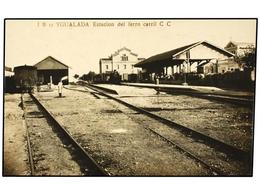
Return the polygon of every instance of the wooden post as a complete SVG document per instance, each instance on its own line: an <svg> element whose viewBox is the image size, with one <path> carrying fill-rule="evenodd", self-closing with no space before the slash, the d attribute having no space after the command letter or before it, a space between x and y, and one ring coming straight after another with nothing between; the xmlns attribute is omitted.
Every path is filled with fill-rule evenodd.
<svg viewBox="0 0 260 195"><path fill-rule="evenodd" d="M188 51L186 52L186 56L185 63L186 61L186 66L184 74L184 81L183 85L188 85L187 80L187 75L188 69L190 65L190 52Z"/></svg>

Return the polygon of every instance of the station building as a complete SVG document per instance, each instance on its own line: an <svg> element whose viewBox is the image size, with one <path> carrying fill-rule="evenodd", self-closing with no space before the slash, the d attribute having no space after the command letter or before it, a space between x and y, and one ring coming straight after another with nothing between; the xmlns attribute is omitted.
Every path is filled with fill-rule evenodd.
<svg viewBox="0 0 260 195"><path fill-rule="evenodd" d="M121 77L121 80L128 80L130 75L134 75L133 74L137 75L141 70L141 68L135 67L133 66L137 63L143 60L144 60L144 58L140 58L139 59L138 54L134 53L129 49L125 47L123 47L112 54L107 58L101 58L99 62L99 64L100 74L104 74L102 73L108 74L114 71L117 71Z"/></svg>
<svg viewBox="0 0 260 195"><path fill-rule="evenodd" d="M142 68L142 73L147 76L153 79L154 75L173 75L176 73L191 73L206 74L223 73L229 71L234 71L239 69L239 65L233 61L234 54L224 49L210 43L206 41L202 41L194 43L181 47L159 54L150 57L136 64L135 67Z"/></svg>
<svg viewBox="0 0 260 195"><path fill-rule="evenodd" d="M64 84L68 84L69 66L68 66L56 59L51 56L49 56L47 57L36 64L33 66L37 68L37 74L38 80L41 84L45 84L52 83L56 85L57 85L62 78L66 78L63 82Z"/></svg>
<svg viewBox="0 0 260 195"><path fill-rule="evenodd" d="M229 51L230 52L239 57L241 57L245 55L246 53L250 53L254 51L255 47L255 44L253 43L243 42L239 42L231 41L225 46L225 50Z"/></svg>

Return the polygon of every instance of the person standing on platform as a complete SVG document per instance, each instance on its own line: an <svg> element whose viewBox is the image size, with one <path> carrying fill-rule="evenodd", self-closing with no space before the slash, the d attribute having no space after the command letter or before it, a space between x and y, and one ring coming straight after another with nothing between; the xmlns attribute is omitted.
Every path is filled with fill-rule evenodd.
<svg viewBox="0 0 260 195"><path fill-rule="evenodd" d="M58 89L59 97L62 97L62 91L63 85L61 80L58 84Z"/></svg>
<svg viewBox="0 0 260 195"><path fill-rule="evenodd" d="M155 84L158 85L157 92L156 94L159 95L160 94L159 87L159 77L156 73L155 78Z"/></svg>
<svg viewBox="0 0 260 195"><path fill-rule="evenodd" d="M156 85L159 85L159 76L157 74L155 81Z"/></svg>

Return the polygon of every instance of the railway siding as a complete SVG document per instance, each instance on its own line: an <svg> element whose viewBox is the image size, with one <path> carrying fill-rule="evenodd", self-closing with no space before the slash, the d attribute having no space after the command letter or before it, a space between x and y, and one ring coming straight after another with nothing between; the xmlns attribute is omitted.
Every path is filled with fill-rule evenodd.
<svg viewBox="0 0 260 195"><path fill-rule="evenodd" d="M163 93L158 95L151 89L138 87L114 85L100 85L103 87L107 87L110 89L114 89L119 92L119 96L114 96L122 99L122 100L153 113L166 118L175 122L196 130L202 133L223 141L240 149L247 151L251 150L253 131L253 114L251 108L235 105L229 103L216 101L207 99L180 94L170 95ZM133 90L137 88L136 92Z"/></svg>
<svg viewBox="0 0 260 195"><path fill-rule="evenodd" d="M167 142L172 143L183 151L187 154L191 154L192 158L196 159L204 164L208 167L209 166L219 174L224 175L251 175L250 165L251 167L250 159L240 153L240 151L233 151L233 149L229 152L224 149L226 147L223 142L223 144L221 144L221 148L217 147L217 151L215 147L208 147L208 145L204 143L205 139L199 140L186 136L180 132L176 128L175 130L175 125L170 127L164 123L160 123L156 120L152 119L141 112L140 111L136 112L136 109L132 110L125 106L112 99L107 99L107 102L110 102L117 109L124 113L128 116L135 121L137 121L144 127L160 137ZM229 154L220 152L223 150ZM230 155L234 157L237 156L234 160ZM241 159L242 155L244 157ZM237 159L238 156L240 160ZM221 149L221 151L218 150Z"/></svg>
<svg viewBox="0 0 260 195"><path fill-rule="evenodd" d="M24 98L24 106L26 115L26 121L29 134L32 152L34 171L34 175L50 175L54 176L65 175L82 175L86 174L86 170L81 170L81 168L72 155L71 151L72 147L65 142L55 128L50 122L39 108L33 101L29 95L30 94L25 94L23 100Z"/></svg>
<svg viewBox="0 0 260 195"><path fill-rule="evenodd" d="M225 175L246 175L250 174L250 170L248 161L241 161L231 158L226 154L207 145L206 146L203 140L195 140L190 137L185 135L177 130L166 125L165 124L159 123L155 120L147 116L140 114L138 114L134 111L128 108L113 101L109 102L115 106L115 107L123 112L129 116L135 121L139 123L143 126L152 130L169 140L175 143L191 153L204 161L209 165L219 170Z"/></svg>
<svg viewBox="0 0 260 195"><path fill-rule="evenodd" d="M106 103L107 99L97 99L90 94L74 91L64 90L64 98L56 98L56 93L43 93L36 96L55 117L70 133L92 156L96 161L112 175L208 175L212 174L209 170L204 168L198 163L180 152L175 148L163 141L139 124L133 121L124 114L117 110L111 105Z"/></svg>
<svg viewBox="0 0 260 195"><path fill-rule="evenodd" d="M249 108L235 106L228 104L218 103L203 99L198 98L194 98L183 95L179 95L175 96L164 96L154 97L132 98L131 97L123 98L123 100L127 102L140 107L146 110L188 127L195 129L200 132L222 141L243 150L248 151L251 149L253 130L253 124L252 113Z"/></svg>

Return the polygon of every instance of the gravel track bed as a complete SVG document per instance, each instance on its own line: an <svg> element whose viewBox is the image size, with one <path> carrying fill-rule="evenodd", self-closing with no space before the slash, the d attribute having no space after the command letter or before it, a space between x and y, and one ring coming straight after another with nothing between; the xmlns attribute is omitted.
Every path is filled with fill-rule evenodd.
<svg viewBox="0 0 260 195"><path fill-rule="evenodd" d="M26 121L28 130L30 135L30 139L33 156L33 160L35 168L35 175L59 176L62 175L64 176L69 175L84 175L86 170L81 170L80 166L75 162L75 158L72 156L72 152L73 148L68 145L59 138L59 134L51 124L47 121L45 117L36 105L28 94L24 95L24 100L26 116Z"/></svg>
<svg viewBox="0 0 260 195"><path fill-rule="evenodd" d="M125 114L118 110L104 98L98 99L89 93L85 93L74 91L64 89L64 98L57 98L57 92L43 93L36 94L40 100L55 117L92 156L100 165L113 175L133 176L146 175L158 175L162 176L167 175L210 175L210 172L192 159L181 153L175 148L170 145L153 134L143 126L134 121Z"/></svg>
<svg viewBox="0 0 260 195"><path fill-rule="evenodd" d="M134 105L183 125L193 129L229 144L246 151L251 151L253 126L253 120L252 111L248 108L241 107L217 102L183 95L160 95L157 97L124 97L123 100Z"/></svg>
<svg viewBox="0 0 260 195"><path fill-rule="evenodd" d="M176 143L185 149L191 152L202 159L206 161L207 163L229 175L246 175L250 174L250 164L247 162L243 162L230 158L225 154L210 147L204 144L203 141L195 141L191 138L184 135L179 131L162 124L151 118L142 114L139 114L123 105L119 104L112 100L108 100L114 107L123 112L136 122L140 123L143 127L147 127L151 129L170 140Z"/></svg>

